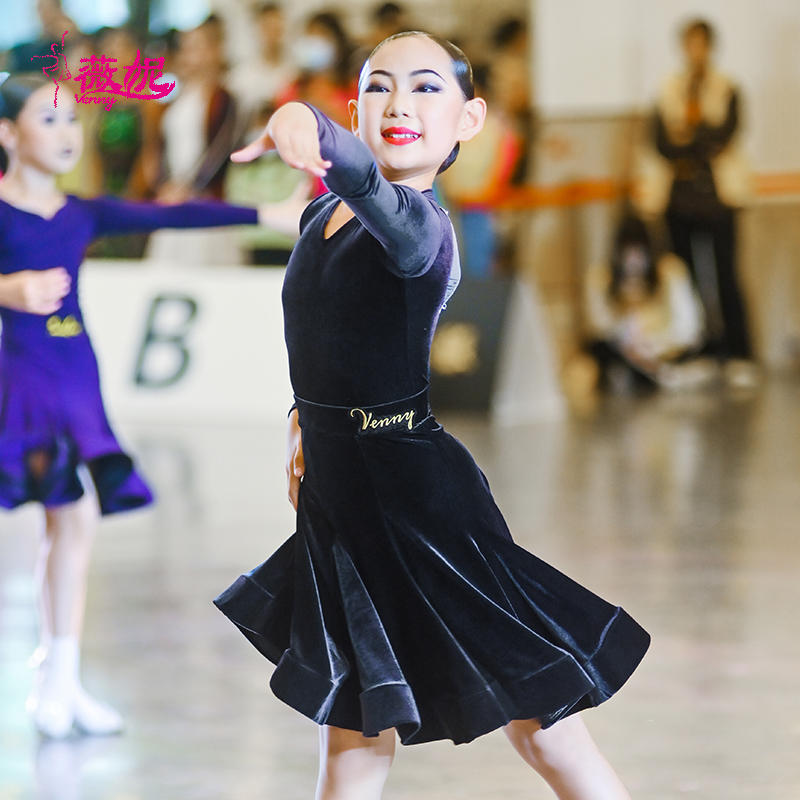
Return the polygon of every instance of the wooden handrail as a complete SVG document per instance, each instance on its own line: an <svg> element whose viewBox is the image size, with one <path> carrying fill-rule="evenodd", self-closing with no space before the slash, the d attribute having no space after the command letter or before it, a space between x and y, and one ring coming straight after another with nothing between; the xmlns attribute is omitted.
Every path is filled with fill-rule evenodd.
<svg viewBox="0 0 800 800"><path fill-rule="evenodd" d="M610 179L589 179L566 182L560 184L530 185L509 187L499 192L484 205L494 208L505 210L530 210L549 207L566 207L601 201L613 201L621 199L629 192L630 186L629 182ZM757 197L773 199L780 196L800 195L800 173L763 173L755 176L755 188Z"/></svg>

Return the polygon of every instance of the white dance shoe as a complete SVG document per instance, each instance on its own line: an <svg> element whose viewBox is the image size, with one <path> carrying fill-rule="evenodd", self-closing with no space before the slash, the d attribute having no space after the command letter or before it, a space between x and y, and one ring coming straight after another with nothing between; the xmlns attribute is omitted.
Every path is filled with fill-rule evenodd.
<svg viewBox="0 0 800 800"><path fill-rule="evenodd" d="M33 690L26 705L39 732L47 738L62 739L68 736L76 727L82 734L104 736L121 732L123 725L121 716L112 708L95 700L85 692L79 681L79 649L76 637L53 637L46 656L36 671Z"/></svg>
<svg viewBox="0 0 800 800"><path fill-rule="evenodd" d="M104 736L113 735L122 732L124 726L122 717L117 711L108 705L94 699L85 691L81 685L77 684L73 697L74 724L85 735Z"/></svg>

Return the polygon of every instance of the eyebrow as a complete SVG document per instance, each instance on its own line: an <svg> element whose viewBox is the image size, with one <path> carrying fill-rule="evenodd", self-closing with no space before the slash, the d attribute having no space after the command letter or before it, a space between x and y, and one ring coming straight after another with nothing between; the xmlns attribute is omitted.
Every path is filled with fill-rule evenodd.
<svg viewBox="0 0 800 800"><path fill-rule="evenodd" d="M445 79L435 71L431 69L419 69L410 73L411 76L416 76L426 74L432 74L444 81ZM382 75L390 78L394 78L394 74L385 70L378 69L371 71L370 76L371 77L375 75Z"/></svg>

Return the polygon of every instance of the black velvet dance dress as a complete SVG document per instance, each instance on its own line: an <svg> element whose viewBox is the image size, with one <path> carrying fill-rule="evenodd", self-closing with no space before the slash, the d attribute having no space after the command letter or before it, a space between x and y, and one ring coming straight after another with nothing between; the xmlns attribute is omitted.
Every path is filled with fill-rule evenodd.
<svg viewBox="0 0 800 800"><path fill-rule="evenodd" d="M381 177L366 146L316 111L323 157L334 163L325 180L332 193L315 200L304 213L301 236L288 265L283 292L286 342L303 439L305 473L300 490L296 532L266 562L241 577L214 601L265 657L277 665L270 684L277 697L315 721L372 735L394 727L405 745L443 739L464 743L516 719L537 718L545 727L576 711L599 704L618 690L637 666L649 644L649 635L622 609L609 604L514 543L483 475L465 448L435 421L426 402L431 338L446 296L456 253L451 224L431 193L389 183ZM357 215L326 240L323 231L341 197Z"/></svg>

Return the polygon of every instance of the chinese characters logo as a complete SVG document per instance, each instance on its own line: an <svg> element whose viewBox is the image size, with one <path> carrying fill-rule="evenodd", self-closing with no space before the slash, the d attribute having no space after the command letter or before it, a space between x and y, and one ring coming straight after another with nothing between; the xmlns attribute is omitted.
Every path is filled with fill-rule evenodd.
<svg viewBox="0 0 800 800"><path fill-rule="evenodd" d="M52 56L33 56L40 58L53 58L56 62L49 67L42 67L46 76L49 71L56 85L54 104L57 108L58 81L71 78L80 83L80 92L75 94L76 102L84 104L101 103L107 111L116 103L115 97L125 97L133 99L163 99L175 88L175 83L156 83L163 75L163 66L164 58L143 58L138 50L133 64L117 68L117 59L94 55L80 59L81 66L77 75L72 77L64 53L64 33L61 44L61 51L57 52L58 43L51 45ZM122 72L121 82L115 79L116 72ZM63 69L58 69L63 58Z"/></svg>

